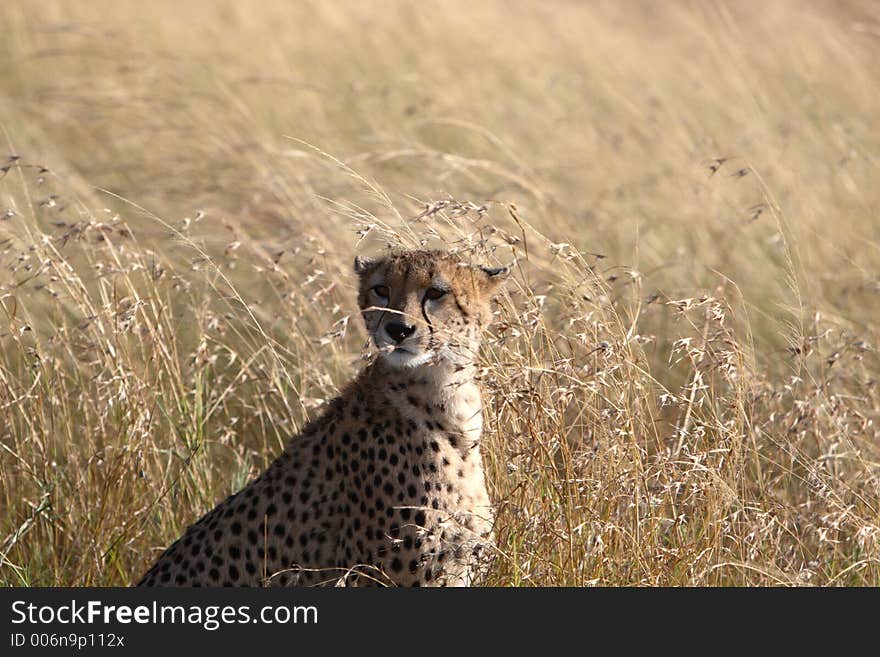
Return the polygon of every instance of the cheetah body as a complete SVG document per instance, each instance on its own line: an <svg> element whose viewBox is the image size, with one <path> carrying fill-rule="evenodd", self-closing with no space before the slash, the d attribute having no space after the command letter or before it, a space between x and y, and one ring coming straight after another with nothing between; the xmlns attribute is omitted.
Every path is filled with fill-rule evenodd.
<svg viewBox="0 0 880 657"><path fill-rule="evenodd" d="M375 262L355 261L361 278L360 303L369 332L384 353L371 364L313 421L257 479L206 514L160 556L143 578L140 585L179 586L255 585L470 585L478 577L492 549L492 511L485 483L479 446L482 427L482 408L474 358L480 332L488 322L488 298L497 285L495 271L467 266L440 252L406 252ZM401 318L413 332L396 342L406 331L395 329ZM433 296L440 285L441 297L435 301L419 295Z"/></svg>

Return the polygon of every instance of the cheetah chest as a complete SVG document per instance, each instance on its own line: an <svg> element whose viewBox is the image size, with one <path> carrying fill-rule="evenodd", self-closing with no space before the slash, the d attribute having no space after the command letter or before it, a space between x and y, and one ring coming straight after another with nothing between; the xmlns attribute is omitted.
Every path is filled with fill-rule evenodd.
<svg viewBox="0 0 880 657"><path fill-rule="evenodd" d="M410 394L381 425L383 429L366 446L353 444L348 453L357 455L348 464L352 475L347 483L347 495L356 512L344 520L338 559L339 567L350 568L358 574L352 583L390 582L397 585L468 584L472 578L475 557L491 533L492 515L484 481L479 445L482 422L479 392L474 385L467 393L432 403Z"/></svg>

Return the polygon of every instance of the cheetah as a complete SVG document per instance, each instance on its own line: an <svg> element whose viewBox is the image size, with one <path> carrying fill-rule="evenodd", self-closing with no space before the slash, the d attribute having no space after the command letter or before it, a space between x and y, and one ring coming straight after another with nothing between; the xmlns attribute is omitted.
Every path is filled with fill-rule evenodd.
<svg viewBox="0 0 880 657"><path fill-rule="evenodd" d="M379 355L287 447L258 478L211 510L193 525L157 559L138 585L154 586L469 586L477 581L491 555L493 514L485 483L479 446L482 430L482 402L477 380L476 357L483 331L491 321L490 301L510 270L473 265L446 251L401 251L373 259L356 257L354 267L359 280L358 298L361 314Z"/></svg>

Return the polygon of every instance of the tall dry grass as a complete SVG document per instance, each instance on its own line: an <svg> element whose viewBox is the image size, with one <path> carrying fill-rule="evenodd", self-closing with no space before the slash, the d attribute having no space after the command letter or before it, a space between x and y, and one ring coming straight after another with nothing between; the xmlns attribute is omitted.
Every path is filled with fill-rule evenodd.
<svg viewBox="0 0 880 657"><path fill-rule="evenodd" d="M880 585L880 360L877 353L880 300L878 9L875 4L774 2L756 12L750 3L285 3L73 3L45 0L0 4L0 218L0 581L7 585L128 585L187 524L256 474L361 365L365 339L355 309L351 256L391 245L447 244L497 263L517 263L481 361L487 407L484 458L497 514L498 553L490 585Z"/></svg>

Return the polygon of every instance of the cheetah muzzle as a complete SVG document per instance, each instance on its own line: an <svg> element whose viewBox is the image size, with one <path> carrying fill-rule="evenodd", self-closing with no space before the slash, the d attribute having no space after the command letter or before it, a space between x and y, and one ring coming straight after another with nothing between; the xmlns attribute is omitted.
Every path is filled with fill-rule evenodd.
<svg viewBox="0 0 880 657"><path fill-rule="evenodd" d="M490 300L508 271L474 266L441 251L407 251L379 259L355 258L361 313L379 354L258 478L203 516L158 558L139 585L175 586L344 585L469 585L479 580L492 550L492 511L484 480L479 444L482 430L482 404L476 377L476 356L484 329L491 320Z"/></svg>

